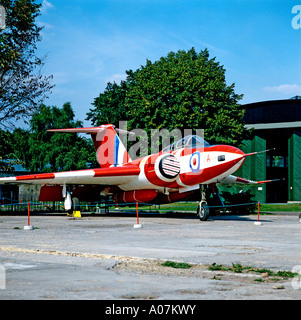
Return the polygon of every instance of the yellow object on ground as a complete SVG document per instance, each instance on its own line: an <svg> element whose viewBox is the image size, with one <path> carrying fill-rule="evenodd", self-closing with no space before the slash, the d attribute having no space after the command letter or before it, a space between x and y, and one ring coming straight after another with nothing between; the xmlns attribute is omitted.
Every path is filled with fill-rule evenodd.
<svg viewBox="0 0 301 320"><path fill-rule="evenodd" d="M81 217L81 212L79 211L73 211L73 217Z"/></svg>

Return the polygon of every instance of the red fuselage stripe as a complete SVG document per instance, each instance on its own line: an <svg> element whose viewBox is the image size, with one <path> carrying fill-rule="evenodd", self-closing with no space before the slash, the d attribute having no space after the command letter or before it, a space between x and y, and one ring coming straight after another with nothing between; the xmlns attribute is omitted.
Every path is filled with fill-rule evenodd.
<svg viewBox="0 0 301 320"><path fill-rule="evenodd" d="M54 179L55 177L54 173L47 173L43 174L35 174L31 175L17 176L16 179L17 181L28 180L35 180L50 179Z"/></svg>
<svg viewBox="0 0 301 320"><path fill-rule="evenodd" d="M122 167L114 167L97 169L93 169L93 170L95 173L94 177L116 176L124 176L135 175L139 175L140 171L140 168L135 166L131 167L130 166L128 167L124 166Z"/></svg>

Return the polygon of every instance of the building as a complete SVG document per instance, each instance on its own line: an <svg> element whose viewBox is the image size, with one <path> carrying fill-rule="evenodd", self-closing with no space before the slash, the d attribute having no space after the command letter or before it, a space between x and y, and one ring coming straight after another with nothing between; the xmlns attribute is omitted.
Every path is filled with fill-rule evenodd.
<svg viewBox="0 0 301 320"><path fill-rule="evenodd" d="M0 205L31 201L38 201L39 193L39 186L31 185L24 185L20 186L14 185L0 185ZM15 176L29 174L29 172L20 164L15 163L11 166L14 168L14 172L6 172L4 171L0 172L0 176L4 177L9 176ZM3 160L8 162L9 160ZM17 160L12 160L15 161Z"/></svg>
<svg viewBox="0 0 301 320"><path fill-rule="evenodd" d="M290 99L258 102L244 105L246 110L245 119L246 127L253 130L252 137L244 142L241 149L246 153L276 148L275 150L269 152L254 156L247 157L243 165L235 175L254 180L279 179L285 179L265 184L251 190L255 196L255 200L262 202L279 203L301 201L301 96L296 96Z"/></svg>
<svg viewBox="0 0 301 320"><path fill-rule="evenodd" d="M15 203L19 201L19 187L14 185L0 185L0 195L1 205ZM1 171L0 174L1 177L17 175L26 174L26 170L19 164L14 164L11 166L15 169L14 170L13 174L12 172ZM12 160L3 160L4 162L8 163ZM14 160L13 160L11 161L16 161Z"/></svg>

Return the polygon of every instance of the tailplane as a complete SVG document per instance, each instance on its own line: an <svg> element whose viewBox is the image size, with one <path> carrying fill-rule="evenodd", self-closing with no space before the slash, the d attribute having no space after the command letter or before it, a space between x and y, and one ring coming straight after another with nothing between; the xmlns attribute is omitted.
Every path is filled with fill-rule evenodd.
<svg viewBox="0 0 301 320"><path fill-rule="evenodd" d="M125 132L125 130L117 129L111 124L107 124L96 127L79 128L57 129L52 129L48 130L49 132L82 133L86 133L91 135L96 151L97 160L101 168L121 165L130 162L131 160L127 151L119 137L115 131L121 131Z"/></svg>

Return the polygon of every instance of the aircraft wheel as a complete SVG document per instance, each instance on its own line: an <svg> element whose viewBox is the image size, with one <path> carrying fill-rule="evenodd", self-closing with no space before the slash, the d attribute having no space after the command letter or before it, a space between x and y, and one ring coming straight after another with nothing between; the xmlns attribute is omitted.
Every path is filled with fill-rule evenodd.
<svg viewBox="0 0 301 320"><path fill-rule="evenodd" d="M208 207L206 202L201 202L198 207L197 210L197 215L201 221L205 221L208 220L210 212L209 211L209 207Z"/></svg>

